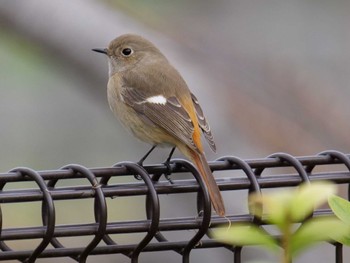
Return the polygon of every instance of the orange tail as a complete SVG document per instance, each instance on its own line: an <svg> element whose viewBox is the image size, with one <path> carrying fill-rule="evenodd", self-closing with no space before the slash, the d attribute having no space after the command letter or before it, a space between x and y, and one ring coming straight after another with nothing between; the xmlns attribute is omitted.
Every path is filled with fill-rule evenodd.
<svg viewBox="0 0 350 263"><path fill-rule="evenodd" d="M192 160L196 165L207 186L212 203L215 210L217 214L221 216L225 216L225 209L222 197L213 175L211 171L207 161L204 155L196 152L192 150L189 150L190 156Z"/></svg>

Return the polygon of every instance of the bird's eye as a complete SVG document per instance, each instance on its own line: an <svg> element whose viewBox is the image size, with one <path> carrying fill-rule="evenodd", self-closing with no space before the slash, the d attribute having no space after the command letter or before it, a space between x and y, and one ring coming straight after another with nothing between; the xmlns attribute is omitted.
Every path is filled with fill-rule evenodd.
<svg viewBox="0 0 350 263"><path fill-rule="evenodd" d="M121 53L122 53L122 55L126 57L131 55L133 52L131 48L124 48Z"/></svg>

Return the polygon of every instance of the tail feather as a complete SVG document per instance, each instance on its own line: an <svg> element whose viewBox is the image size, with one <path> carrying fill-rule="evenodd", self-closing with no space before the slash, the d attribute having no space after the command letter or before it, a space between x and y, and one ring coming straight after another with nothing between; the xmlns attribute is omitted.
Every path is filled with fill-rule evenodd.
<svg viewBox="0 0 350 263"><path fill-rule="evenodd" d="M214 209L217 213L217 214L221 216L225 216L225 209L223 200L220 191L213 175L204 154L198 153L192 150L190 150L191 159L196 165L199 170L199 171L203 178L208 189L209 193Z"/></svg>

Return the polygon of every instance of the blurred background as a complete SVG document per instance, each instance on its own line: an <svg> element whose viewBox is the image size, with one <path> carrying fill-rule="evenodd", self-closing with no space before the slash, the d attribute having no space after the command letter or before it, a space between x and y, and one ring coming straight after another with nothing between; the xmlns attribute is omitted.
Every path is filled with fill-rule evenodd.
<svg viewBox="0 0 350 263"><path fill-rule="evenodd" d="M350 147L349 130L350 104L348 100L350 93L350 1L344 0L325 1L223 0L164 1L160 0L92 0L60 1L26 0L0 1L0 167L2 173L16 166L27 166L37 170L56 169L68 163L78 163L88 167L109 166L124 160L137 161L150 147L130 136L113 117L106 100L107 68L106 58L91 51L91 48L104 47L117 36L127 33L140 34L157 45L180 72L200 101L210 123L217 143L218 153L213 155L206 147L208 160L212 160L225 155L233 155L243 158L256 158L280 151L296 155L312 155L328 148L348 152ZM40 225L40 205L35 204L14 210L8 208L4 221L5 226ZM193 251L192 262L232 262L230 254L223 249ZM321 245L303 254L296 262L333 262L333 247ZM179 200L163 197L165 216L169 217L193 210L194 204L186 204L187 196ZM76 205L67 202L58 207L63 211L70 211L74 215L69 219L62 214L58 216L58 223L81 222L81 213L89 220L93 221L91 201L83 212L76 212ZM129 205L120 213L111 214L112 219L143 217L144 199L129 200ZM163 262L165 254L168 262L179 262L181 258L172 252L170 256L165 253L144 253L141 262ZM159 163L164 160L169 150L159 149L153 153L147 163ZM273 261L270 256L255 248L243 254L247 260L257 257ZM230 211L244 211L231 194L224 195ZM89 262L116 262L114 256L91 257ZM61 262L53 258L41 262ZM124 256L117 262L128 262ZM20 247L28 244L12 244ZM24 215L18 217L18 210ZM177 151L175 156L182 157Z"/></svg>

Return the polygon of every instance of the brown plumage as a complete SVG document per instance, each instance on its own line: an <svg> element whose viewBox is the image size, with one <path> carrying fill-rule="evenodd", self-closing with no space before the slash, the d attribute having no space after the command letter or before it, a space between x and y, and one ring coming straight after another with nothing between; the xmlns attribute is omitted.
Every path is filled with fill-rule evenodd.
<svg viewBox="0 0 350 263"><path fill-rule="evenodd" d="M104 53L108 56L109 68L109 80L107 89L109 105L114 114L118 117L125 127L138 138L153 145L163 144L176 146L183 154L195 163L208 188L215 211L221 216L225 216L225 210L221 194L205 157L201 141L201 134L203 133L211 149L216 152L216 148L210 128L197 99L189 90L186 83L176 69L170 64L166 58L151 42L137 35L122 35L112 41L107 49L95 49L95 51Z"/></svg>

